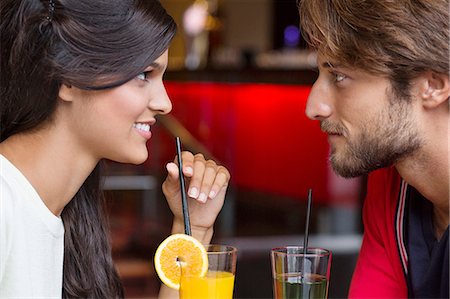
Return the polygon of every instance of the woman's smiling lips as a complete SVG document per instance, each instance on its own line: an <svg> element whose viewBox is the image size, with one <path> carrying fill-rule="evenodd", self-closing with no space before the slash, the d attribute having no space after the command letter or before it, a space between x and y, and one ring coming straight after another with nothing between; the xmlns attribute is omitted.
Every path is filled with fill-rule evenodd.
<svg viewBox="0 0 450 299"><path fill-rule="evenodd" d="M156 122L154 121L150 121L146 122L137 122L133 124L133 128L137 130L138 133L146 139L150 139L152 135L151 130L151 125L152 125Z"/></svg>

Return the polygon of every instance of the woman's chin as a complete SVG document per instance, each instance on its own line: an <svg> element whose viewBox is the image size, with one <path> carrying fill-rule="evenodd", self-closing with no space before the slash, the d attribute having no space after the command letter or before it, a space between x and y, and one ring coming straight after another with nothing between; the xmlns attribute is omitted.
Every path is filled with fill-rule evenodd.
<svg viewBox="0 0 450 299"><path fill-rule="evenodd" d="M144 163L148 158L148 152L147 151L131 156L125 157L122 159L115 160L115 162L119 162L120 163L138 165Z"/></svg>
<svg viewBox="0 0 450 299"><path fill-rule="evenodd" d="M144 163L148 158L148 153L145 153L147 154L140 156L142 157L135 157L132 162L128 162L135 165L138 165Z"/></svg>

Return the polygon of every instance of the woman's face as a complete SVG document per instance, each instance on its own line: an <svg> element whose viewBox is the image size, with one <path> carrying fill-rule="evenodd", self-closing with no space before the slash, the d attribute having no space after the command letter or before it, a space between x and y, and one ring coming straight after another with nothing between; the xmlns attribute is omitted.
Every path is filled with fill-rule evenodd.
<svg viewBox="0 0 450 299"><path fill-rule="evenodd" d="M75 154L85 154L90 158L98 160L103 158L123 163L141 164L148 158L147 141L152 137L151 128L156 122L155 115L168 113L173 109L162 81L163 75L167 66L168 52L166 51L148 67L145 71L123 85L108 90L92 91L81 90L73 87L62 87L60 94L66 115L69 115L67 124L68 128L68 136L72 136L74 150L81 151Z"/></svg>

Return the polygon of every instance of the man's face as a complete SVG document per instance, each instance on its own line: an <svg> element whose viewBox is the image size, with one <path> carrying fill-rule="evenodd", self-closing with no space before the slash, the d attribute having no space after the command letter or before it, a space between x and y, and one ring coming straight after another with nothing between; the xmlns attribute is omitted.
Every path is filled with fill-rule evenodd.
<svg viewBox="0 0 450 299"><path fill-rule="evenodd" d="M320 121L321 129L328 134L328 140L331 148L330 159L333 169L340 175L344 177L355 177L367 173L376 169L392 165L416 151L421 145L417 127L415 123L413 105L409 99L399 98L392 90L389 80L383 77L372 75L361 70L351 69L324 60L319 56L318 60L319 68L319 77L313 86L309 96L306 111L307 117Z"/></svg>

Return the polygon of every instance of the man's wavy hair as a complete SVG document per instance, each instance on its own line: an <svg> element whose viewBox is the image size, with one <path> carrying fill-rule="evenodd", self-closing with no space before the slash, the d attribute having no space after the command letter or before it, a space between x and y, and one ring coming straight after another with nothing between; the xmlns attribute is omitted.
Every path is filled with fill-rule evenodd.
<svg viewBox="0 0 450 299"><path fill-rule="evenodd" d="M449 74L449 0L311 0L298 0L300 23L302 34L312 48L316 49L326 60L335 61L347 66L356 67L374 74L386 75L391 81L394 91L408 97L409 83L424 71L431 71L444 74Z"/></svg>

